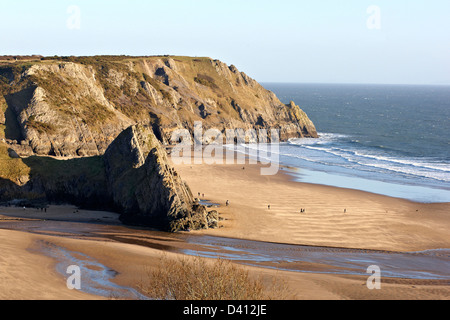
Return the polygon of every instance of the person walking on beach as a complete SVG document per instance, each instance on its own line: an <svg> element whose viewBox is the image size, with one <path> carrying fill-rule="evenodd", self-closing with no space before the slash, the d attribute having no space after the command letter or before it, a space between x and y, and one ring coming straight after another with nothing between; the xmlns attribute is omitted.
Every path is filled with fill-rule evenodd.
<svg viewBox="0 0 450 320"><path fill-rule="evenodd" d="M268 210L270 210L270 206L271 207L269 203L268 208Z"/></svg>
<svg viewBox="0 0 450 320"><path fill-rule="evenodd" d="M229 200L226 201L226 206L229 206Z"/></svg>

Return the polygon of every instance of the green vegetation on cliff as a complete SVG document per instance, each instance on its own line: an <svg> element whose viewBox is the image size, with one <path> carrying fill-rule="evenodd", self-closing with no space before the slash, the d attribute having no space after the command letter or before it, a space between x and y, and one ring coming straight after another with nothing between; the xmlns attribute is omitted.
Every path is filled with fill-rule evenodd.
<svg viewBox="0 0 450 320"><path fill-rule="evenodd" d="M30 168L24 163L22 159L18 158L14 158L10 157L7 146L4 144L0 143L0 179L4 179L12 182L17 184L21 184L28 179L28 175L30 174ZM0 130L1 130L3 125L0 125Z"/></svg>

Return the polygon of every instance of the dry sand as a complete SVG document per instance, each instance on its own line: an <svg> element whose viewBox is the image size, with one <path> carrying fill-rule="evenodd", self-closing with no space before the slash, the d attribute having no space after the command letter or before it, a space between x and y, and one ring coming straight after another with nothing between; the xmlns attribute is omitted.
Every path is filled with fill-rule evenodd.
<svg viewBox="0 0 450 320"><path fill-rule="evenodd" d="M320 246L388 250L393 251L412 251L442 248L450 248L450 203L438 204L425 204L354 190L295 182L285 169L273 176L261 176L259 165L177 165L176 169L191 188L194 195L204 194L204 199L223 205L219 210L227 220L223 222L224 229L196 232L230 237L275 242ZM225 207L227 199L231 205ZM303 208L305 213L299 212Z"/></svg>
<svg viewBox="0 0 450 320"><path fill-rule="evenodd" d="M38 299L94 299L98 298L76 290L68 290L66 284L65 279L58 274L55 269L55 261L52 259L32 250L33 245L37 239L34 235L26 233L7 230L0 230L0 300L7 300Z"/></svg>
<svg viewBox="0 0 450 320"><path fill-rule="evenodd" d="M275 242L321 246L408 251L442 248L450 248L450 204L420 204L359 191L293 182L290 176L281 172L274 176L261 176L258 165L229 165L176 165L177 169L190 186L195 195L199 192L205 194L205 199L222 205L218 210L226 220L222 221L223 227L217 230L197 231L191 233ZM0 299L106 299L66 288L65 277L55 271L56 260L40 252L38 244L43 242L88 255L117 272L114 282L120 285L137 288L146 276L147 269L155 267L162 252L158 250L137 245L97 239L77 239L55 235L36 234L1 229L1 224L25 215L29 219L60 219L89 222L117 223L117 215L112 213L78 210L69 206L54 206L46 214L28 209L26 215L21 208L1 208L0 227ZM409 280L403 279L382 279L382 290L369 290L366 286L367 277L283 271L253 267L246 267L253 276L263 275L268 282L275 275L287 280L297 299L450 299L450 287L448 281ZM306 208L306 213L300 213L300 208ZM176 253L169 253L169 257L176 257ZM228 199L231 205L224 206Z"/></svg>

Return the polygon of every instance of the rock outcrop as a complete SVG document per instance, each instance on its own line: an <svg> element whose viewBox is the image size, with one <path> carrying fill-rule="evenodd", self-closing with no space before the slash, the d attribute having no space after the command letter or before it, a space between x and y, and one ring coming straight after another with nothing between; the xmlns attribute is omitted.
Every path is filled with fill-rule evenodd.
<svg viewBox="0 0 450 320"><path fill-rule="evenodd" d="M37 202L71 203L82 207L116 211L121 214L120 218L124 223L143 225L174 232L189 229L217 228L217 213L208 213L205 206L199 204L195 201L189 188L171 166L166 152L150 127L141 125L134 125L123 131L111 144L104 155L65 160L34 156L22 159L12 159L4 161L23 161L30 170L29 174L24 181L14 182L0 177L0 202L19 198L39 201ZM0 165L4 160L0 159Z"/></svg>
<svg viewBox="0 0 450 320"><path fill-rule="evenodd" d="M20 147L14 144L10 145L22 156L37 155L50 155L60 157L86 156L101 155L118 134L122 130L134 123L113 107L104 96L103 89L95 79L95 74L92 69L79 64L69 63L64 64L34 65L21 74L18 81L32 81L28 86L5 96L8 106L16 117L9 121L16 121L20 130Z"/></svg>
<svg viewBox="0 0 450 320"><path fill-rule="evenodd" d="M153 125L158 138L165 144L170 144L173 130L184 128L192 132L195 121L201 121L204 129L214 128L223 132L227 129L279 129L281 141L296 137L317 137L316 129L305 113L294 103L285 105L272 93L232 65L208 58L168 57L117 57L101 56L91 57L46 58L21 65L18 61L14 65L0 66L0 90L9 110L9 122L14 122L15 132L11 130L5 137L10 146L19 156L48 155L65 158L102 155L117 136L130 125L140 123Z"/></svg>
<svg viewBox="0 0 450 320"><path fill-rule="evenodd" d="M193 196L188 186L183 182L178 174L170 165L165 151L153 133L152 129L141 125L130 127L120 134L107 150L104 157L108 187L108 192L116 205L122 213L121 219L127 223L135 223L154 226L175 231L188 228L197 229L208 227L206 208L195 203Z"/></svg>

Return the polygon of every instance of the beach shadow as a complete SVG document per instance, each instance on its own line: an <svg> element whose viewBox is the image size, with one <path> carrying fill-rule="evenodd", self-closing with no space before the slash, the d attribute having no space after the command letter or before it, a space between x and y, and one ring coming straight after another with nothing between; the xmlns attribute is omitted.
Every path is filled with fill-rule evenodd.
<svg viewBox="0 0 450 320"><path fill-rule="evenodd" d="M71 204L83 208L95 210L117 211L108 192L106 176L103 159L101 156L64 160L59 160L48 157L31 156L31 157L20 159L30 170L29 176L30 180L22 185L8 179L0 178L0 202L6 202L19 199L25 199L32 207L34 202L41 205L43 201L48 203L59 204Z"/></svg>

